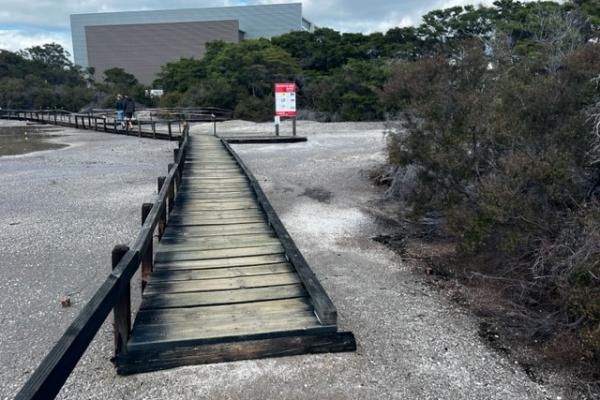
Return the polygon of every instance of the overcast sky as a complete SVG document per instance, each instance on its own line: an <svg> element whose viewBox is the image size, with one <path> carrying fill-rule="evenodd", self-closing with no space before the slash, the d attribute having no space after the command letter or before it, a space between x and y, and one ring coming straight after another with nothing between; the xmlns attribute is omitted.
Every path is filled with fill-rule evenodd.
<svg viewBox="0 0 600 400"><path fill-rule="evenodd" d="M172 0L168 2L161 0L0 0L0 48L14 51L34 45L57 41L71 52L72 46L70 35L69 16L76 13L108 12L113 11L188 8L253 4L286 3L291 1L263 0L245 1L223 0ZM423 14L430 10L465 4L491 4L493 0L330 0L303 0L303 15L319 26L328 27L347 32L363 32L384 31L395 26L418 25Z"/></svg>

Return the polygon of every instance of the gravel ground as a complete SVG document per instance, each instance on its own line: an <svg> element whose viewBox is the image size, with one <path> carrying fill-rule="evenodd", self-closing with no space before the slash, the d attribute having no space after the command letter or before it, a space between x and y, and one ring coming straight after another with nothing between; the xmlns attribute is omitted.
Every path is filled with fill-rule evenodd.
<svg viewBox="0 0 600 400"><path fill-rule="evenodd" d="M369 205L381 195L380 189L372 186L366 172L384 161L382 128L381 124L320 124L301 121L298 134L309 136L308 143L234 146L262 184L282 220L338 308L340 329L354 331L359 347L356 353L312 355L191 367L118 378L109 361L112 350L111 333L106 323L58 397L73 399L189 399L202 397L225 399L560 399L558 392L530 381L521 368L488 348L477 335L477 322L465 311L451 304L443 295L435 293L397 255L369 238L383 232L369 211ZM106 275L112 245L133 239L139 223L139 205L153 196L156 177L171 158L167 143L69 131L70 148L49 153L0 160L0 181L4 189L2 193L0 268L3 273L0 336L0 398L11 397ZM270 132L272 125L231 122L219 126L220 132ZM61 309L57 297L68 291L78 291L73 308ZM209 132L209 124L194 126L193 132Z"/></svg>

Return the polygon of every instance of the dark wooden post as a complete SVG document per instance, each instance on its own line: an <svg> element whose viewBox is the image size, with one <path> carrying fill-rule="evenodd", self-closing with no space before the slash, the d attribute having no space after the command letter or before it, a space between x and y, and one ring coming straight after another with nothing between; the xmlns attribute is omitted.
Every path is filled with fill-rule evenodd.
<svg viewBox="0 0 600 400"><path fill-rule="evenodd" d="M78 116L76 115L74 116L75 120L75 126L78 130L79 127L78 122Z"/></svg>
<svg viewBox="0 0 600 400"><path fill-rule="evenodd" d="M54 123L56 126L57 122L57 115L55 110L54 112Z"/></svg>
<svg viewBox="0 0 600 400"><path fill-rule="evenodd" d="M156 139L156 124L153 120L152 122L152 128L153 138Z"/></svg>
<svg viewBox="0 0 600 400"><path fill-rule="evenodd" d="M138 119L137 123L138 127L138 136L140 137L142 136L141 123Z"/></svg>
<svg viewBox="0 0 600 400"><path fill-rule="evenodd" d="M104 117L103 120L103 128L104 132L107 132L107 124L106 117Z"/></svg>
<svg viewBox="0 0 600 400"><path fill-rule="evenodd" d="M163 235L166 228L166 206L161 213L158 224L158 236L159 240L161 239ZM163 177L158 177L158 194L161 191L163 186L166 179L166 177L162 176Z"/></svg>
<svg viewBox="0 0 600 400"><path fill-rule="evenodd" d="M92 116L91 118L91 113L88 113L88 129L91 129L91 124L92 126L91 120Z"/></svg>
<svg viewBox="0 0 600 400"><path fill-rule="evenodd" d="M130 285L129 282L121 295L113 310L114 318L113 329L114 333L115 355L118 355L125 352L131 329L131 322ZM116 245L112 252L112 269L116 268L123 256L129 251L129 247L125 245Z"/></svg>
<svg viewBox="0 0 600 400"><path fill-rule="evenodd" d="M118 134L117 129L117 122L116 118L114 119L113 120L113 125L115 135L117 132Z"/></svg>
<svg viewBox="0 0 600 400"><path fill-rule="evenodd" d="M293 132L293 136L296 136L296 126L297 120L295 116L292 121Z"/></svg>
<svg viewBox="0 0 600 400"><path fill-rule="evenodd" d="M170 184L167 197L168 197L168 209L169 213L173 210L174 206L175 190L175 182L173 179ZM174 166L174 164L172 163L168 165L168 172L169 170L169 173Z"/></svg>
<svg viewBox="0 0 600 400"><path fill-rule="evenodd" d="M169 121L171 120L167 121L168 127L168 134L169 140L172 140L172 132L171 121Z"/></svg>
<svg viewBox="0 0 600 400"><path fill-rule="evenodd" d="M149 245L145 253L141 255L141 287L143 292L148 282L153 269L153 237L152 237L150 241ZM152 209L153 205L152 203L144 203L142 206L142 224L143 226L148 216Z"/></svg>
<svg viewBox="0 0 600 400"><path fill-rule="evenodd" d="M179 168L179 164L176 165L178 165L177 172L175 176L177 186L177 190L179 190L180 185L181 181L181 169ZM173 150L174 158L174 162L177 163L178 156L180 151L180 149L176 148L174 149Z"/></svg>
<svg viewBox="0 0 600 400"><path fill-rule="evenodd" d="M97 117L94 117L94 130L96 131L98 130Z"/></svg>

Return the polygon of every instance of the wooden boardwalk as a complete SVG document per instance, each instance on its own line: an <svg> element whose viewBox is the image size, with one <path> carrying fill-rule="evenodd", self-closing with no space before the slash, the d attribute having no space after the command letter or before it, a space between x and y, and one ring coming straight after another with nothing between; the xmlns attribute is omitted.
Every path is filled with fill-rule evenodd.
<svg viewBox="0 0 600 400"><path fill-rule="evenodd" d="M218 138L199 135L190 137L181 182L168 224L156 249L153 270L143 293L142 302L125 349L116 359L118 373L127 374L193 364L320 352L351 351L356 348L352 333L338 333L335 308L297 250L261 190L257 193L255 180L228 146Z"/></svg>

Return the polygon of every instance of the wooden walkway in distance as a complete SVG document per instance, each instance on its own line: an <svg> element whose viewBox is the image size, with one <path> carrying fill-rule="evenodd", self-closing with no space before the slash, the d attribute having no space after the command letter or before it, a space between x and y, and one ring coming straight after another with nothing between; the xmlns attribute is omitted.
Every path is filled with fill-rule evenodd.
<svg viewBox="0 0 600 400"><path fill-rule="evenodd" d="M182 178L182 188L178 192L174 208L169 217L169 223L156 249L153 271L146 286L126 350L115 359L118 373L128 374L194 364L322 352L353 351L356 347L352 333L338 333L335 310L332 315L320 313L319 304L331 302L302 258L278 219L272 220L274 211L262 193L257 194L245 167L221 140L212 136L191 135Z"/></svg>

